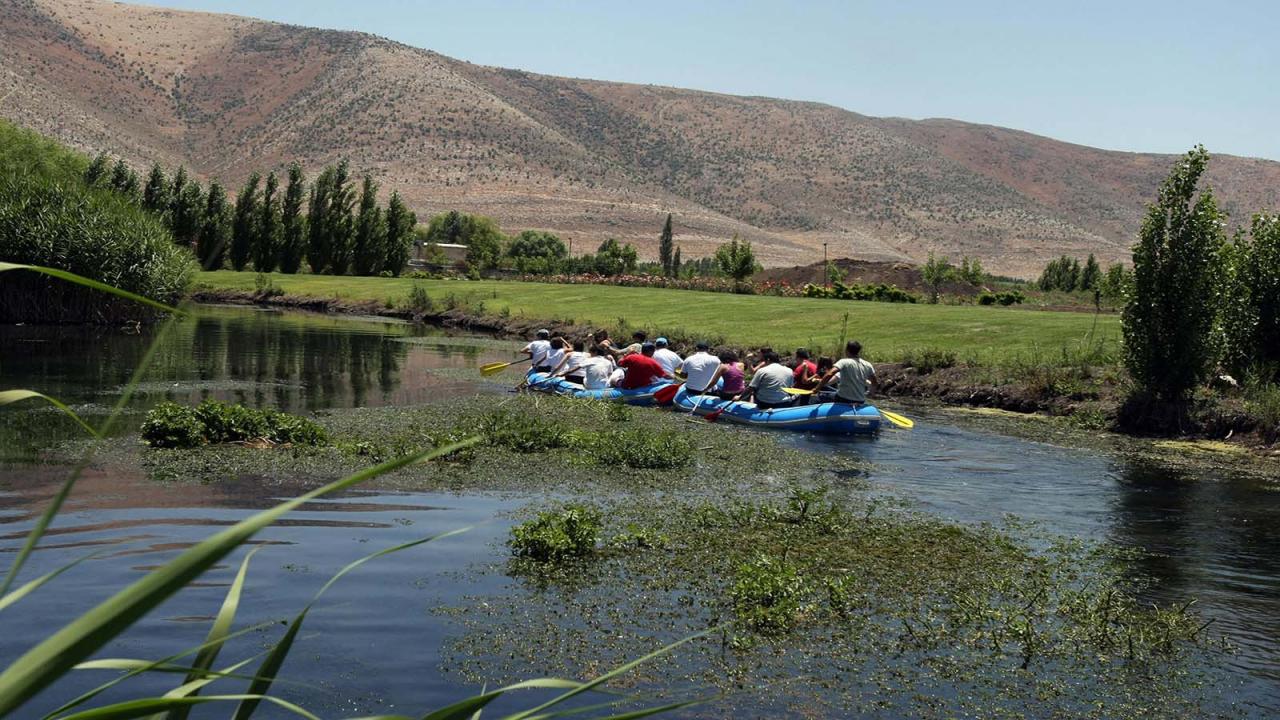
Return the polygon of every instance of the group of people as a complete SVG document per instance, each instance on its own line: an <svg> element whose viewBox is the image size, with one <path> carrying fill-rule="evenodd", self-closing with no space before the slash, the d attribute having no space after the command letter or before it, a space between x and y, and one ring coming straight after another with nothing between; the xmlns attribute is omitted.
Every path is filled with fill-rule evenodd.
<svg viewBox="0 0 1280 720"><path fill-rule="evenodd" d="M665 336L650 342L645 332L634 332L630 345L618 346L603 329L584 339L571 340L543 329L520 351L530 357L533 370L576 383L589 390L642 388L665 379L672 380L682 377L688 394L736 401L753 400L760 409L782 408L809 402L835 402L856 405L865 404L876 376L872 364L861 358L861 343L854 341L847 342L844 359L821 357L815 361L804 347L797 349L787 364L778 352L766 346L741 358L733 351L724 349L714 355L708 342L696 342L693 353L684 358L673 349ZM812 393L788 393L785 388L798 388Z"/></svg>

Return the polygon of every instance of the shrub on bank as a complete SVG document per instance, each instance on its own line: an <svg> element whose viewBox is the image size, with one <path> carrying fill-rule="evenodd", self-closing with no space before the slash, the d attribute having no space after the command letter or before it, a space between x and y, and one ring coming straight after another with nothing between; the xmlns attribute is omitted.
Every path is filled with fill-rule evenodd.
<svg viewBox="0 0 1280 720"><path fill-rule="evenodd" d="M0 260L66 270L170 305L178 301L193 282L197 266L191 252L175 245L165 225L138 206L109 190L88 187L81 176L87 160L36 134L0 122L0 166L6 169L0 177ZM22 271L10 271L0 286L0 322L86 322L109 323L152 318L155 311L138 304L65 282Z"/></svg>
<svg viewBox="0 0 1280 720"><path fill-rule="evenodd" d="M917 303L920 299L918 295L901 289L893 285L878 284L872 285L847 285L839 280L834 280L829 288L807 283L803 289L803 297L870 301L900 303Z"/></svg>
<svg viewBox="0 0 1280 720"><path fill-rule="evenodd" d="M162 402L148 412L141 429L142 439L153 447L170 448L190 448L209 443L239 442L263 439L274 443L317 446L328 444L328 436L324 429L310 420L272 409L260 410L209 400L194 409L171 402Z"/></svg>

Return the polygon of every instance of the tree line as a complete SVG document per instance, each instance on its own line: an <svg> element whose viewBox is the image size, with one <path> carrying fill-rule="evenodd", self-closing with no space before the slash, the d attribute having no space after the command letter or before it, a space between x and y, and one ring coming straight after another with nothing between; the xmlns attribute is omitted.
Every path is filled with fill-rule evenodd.
<svg viewBox="0 0 1280 720"><path fill-rule="evenodd" d="M1076 258L1064 255L1047 263L1037 282L1039 289L1046 292L1053 291L1073 292L1082 291L1093 291L1104 297L1116 300L1123 299L1132 282L1132 274L1120 263L1111 264L1106 271L1102 270L1094 255L1090 254L1083 264Z"/></svg>
<svg viewBox="0 0 1280 720"><path fill-rule="evenodd" d="M305 262L313 274L399 275L408 263L417 218L393 191L385 208L378 204L378 184L367 173L357 187L345 160L326 167L309 185L298 162L289 165L283 190L276 172L252 173L232 202L216 179L205 189L181 166L170 177L158 163L152 166L145 185L122 159L114 161L102 152L87 167L84 179L91 185L108 187L162 218L178 244L192 249L205 269L253 269L264 272L298 273Z"/></svg>

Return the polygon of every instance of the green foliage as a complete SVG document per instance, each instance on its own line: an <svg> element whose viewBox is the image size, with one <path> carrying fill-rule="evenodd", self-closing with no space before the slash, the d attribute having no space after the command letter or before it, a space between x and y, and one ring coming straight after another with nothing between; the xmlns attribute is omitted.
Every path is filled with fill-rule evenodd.
<svg viewBox="0 0 1280 720"><path fill-rule="evenodd" d="M894 285L877 284L873 285L847 285L838 279L834 279L829 287L806 284L803 289L804 297L900 303L916 303L920 300L917 295L901 289Z"/></svg>
<svg viewBox="0 0 1280 720"><path fill-rule="evenodd" d="M307 260L313 273L345 274L350 263L353 226L352 210L354 202L354 195L349 183L347 164L345 160L335 166L325 167L310 189L307 223Z"/></svg>
<svg viewBox="0 0 1280 720"><path fill-rule="evenodd" d="M1091 253L1088 257L1080 275L1079 284L1080 289L1085 290L1100 290L1101 270L1095 256Z"/></svg>
<svg viewBox="0 0 1280 720"><path fill-rule="evenodd" d="M67 271L172 305L188 290L197 268L190 252L175 246L165 226L152 214L108 189L89 188L84 179L87 159L31 132L0 122L0 191L0 258L7 262L43 266ZM0 281L0 322L117 322L127 319L152 317L154 311L99 292L24 271L11 271Z"/></svg>
<svg viewBox="0 0 1280 720"><path fill-rule="evenodd" d="M377 195L378 187L370 175L366 174L363 179L355 225L352 272L356 275L375 275L382 270L385 263L387 225L381 210L377 205Z"/></svg>
<svg viewBox="0 0 1280 720"><path fill-rule="evenodd" d="M979 286L986 282L987 275L979 259L963 256L961 264L956 270L956 275L958 279L971 285Z"/></svg>
<svg viewBox="0 0 1280 720"><path fill-rule="evenodd" d="M1043 271L1037 284L1042 291L1048 292L1058 290L1065 292L1073 292L1078 289L1082 289L1081 282L1082 270L1078 259L1064 255L1059 258L1048 263Z"/></svg>
<svg viewBox="0 0 1280 720"><path fill-rule="evenodd" d="M672 221L672 215L668 214L660 235L659 248L659 260L663 275L668 277L675 276L679 266L675 263Z"/></svg>
<svg viewBox="0 0 1280 720"><path fill-rule="evenodd" d="M548 274L560 271L569 252L559 237L548 231L526 230L513 238L506 252L507 257L513 261L515 268L522 273L533 274Z"/></svg>
<svg viewBox="0 0 1280 720"><path fill-rule="evenodd" d="M1125 343L1125 364L1143 396L1162 401L1181 401L1205 378L1216 360L1215 331L1224 237L1222 227L1224 219L1209 188L1197 193L1197 184L1210 158L1202 146L1186 154L1161 185L1158 202L1150 207L1134 250L1134 289L1121 317Z"/></svg>
<svg viewBox="0 0 1280 720"><path fill-rule="evenodd" d="M994 305L1009 306L1023 303L1026 299L1026 295L1019 290L1012 290L993 293L989 292L980 293L977 299L979 305L989 306Z"/></svg>
<svg viewBox="0 0 1280 720"><path fill-rule="evenodd" d="M109 182L110 187L118 194L135 203L140 200L140 187L137 175L122 159L118 159L113 168Z"/></svg>
<svg viewBox="0 0 1280 720"><path fill-rule="evenodd" d="M97 186L107 178L109 171L110 157L104 152L100 152L85 168L83 172L83 178L86 184L90 186ZM6 135L11 134L13 127L6 122L4 126L6 130ZM62 150L60 146L55 145L49 140L50 145Z"/></svg>
<svg viewBox="0 0 1280 720"><path fill-rule="evenodd" d="M1264 370L1270 379L1277 379L1276 369L1280 367L1280 216L1260 214L1253 218L1249 235L1238 234L1234 242L1226 247L1224 254L1227 258L1222 309L1222 321L1226 344L1225 361L1234 372L1255 374Z"/></svg>
<svg viewBox="0 0 1280 720"><path fill-rule="evenodd" d="M1115 263L1109 267L1100 280L1098 289L1103 297L1114 303L1120 303L1125 301L1132 289L1133 282L1132 272L1128 270L1120 263Z"/></svg>
<svg viewBox="0 0 1280 720"><path fill-rule="evenodd" d="M452 210L432 217L428 224L425 237L425 242L440 244L459 244L468 246L466 261L482 272L497 266L502 256L505 239L495 222L491 218Z"/></svg>
<svg viewBox="0 0 1280 720"><path fill-rule="evenodd" d="M231 209L227 204L225 192L220 184L215 181L211 183L206 198L196 245L196 250L202 267L207 270L216 270L223 266L226 252L231 236Z"/></svg>
<svg viewBox="0 0 1280 720"><path fill-rule="evenodd" d="M414 240L414 231L417 221L415 214L408 209L397 192L393 192L389 200L385 216L385 227L382 270L394 276L400 275L408 264L410 249Z"/></svg>
<svg viewBox="0 0 1280 720"><path fill-rule="evenodd" d="M789 565L781 558L763 554L736 567L728 597L735 615L743 626L761 635L775 635L789 630L800 613L805 599L805 582L793 566Z"/></svg>
<svg viewBox="0 0 1280 720"><path fill-rule="evenodd" d="M249 263L256 243L260 212L259 207L259 185L261 181L260 175L254 171L236 198L232 231L232 239L228 257L231 267L236 270L243 270Z"/></svg>
<svg viewBox="0 0 1280 720"><path fill-rule="evenodd" d="M161 166L157 163L152 165L148 179L143 191L142 202L144 208L154 213L163 214L168 211L171 201L171 193L168 181Z"/></svg>
<svg viewBox="0 0 1280 720"><path fill-rule="evenodd" d="M750 242L742 241L735 235L730 242L719 246L716 251L714 257L721 273L725 276L729 277L738 282L742 282L748 279L755 273L760 271L761 267L756 261L752 247Z"/></svg>
<svg viewBox="0 0 1280 720"><path fill-rule="evenodd" d="M197 242L204 208L204 195L199 183L188 179L184 166L180 167L175 176L170 196L169 225L174 241L189 248Z"/></svg>
<svg viewBox="0 0 1280 720"><path fill-rule="evenodd" d="M499 410L487 414L480 418L473 429L483 435L487 443L523 453L537 453L567 446L569 439L567 428L548 418L525 413Z"/></svg>
<svg viewBox="0 0 1280 720"><path fill-rule="evenodd" d="M671 277L680 277L682 264L682 254L681 247L677 245L672 259L671 272Z"/></svg>
<svg viewBox="0 0 1280 720"><path fill-rule="evenodd" d="M169 402L162 402L148 412L141 429L142 439L153 447L170 448L191 448L207 443L222 443L264 439L276 443L289 443L303 445L324 445L328 443L327 433L318 425L310 420L271 409L261 410L246 408L240 405L208 400L194 409Z"/></svg>
<svg viewBox="0 0 1280 720"><path fill-rule="evenodd" d="M268 273L274 271L279 263L282 240L282 228L280 199L278 193L278 177L272 172L267 176L258 210L257 224L253 239L252 256L255 270Z"/></svg>
<svg viewBox="0 0 1280 720"><path fill-rule="evenodd" d="M594 463L606 467L625 466L637 469L651 469L666 470L686 467L693 462L694 448L692 441L685 435L671 431L655 431L644 428L637 428L623 431L604 431L579 438L576 447Z"/></svg>
<svg viewBox="0 0 1280 720"><path fill-rule="evenodd" d="M299 163L295 162L290 165L288 172L288 181L281 210L281 234L279 262L281 272L290 274L297 273L301 266L307 247L306 217L302 213L303 203L306 192L304 175Z"/></svg>
<svg viewBox="0 0 1280 720"><path fill-rule="evenodd" d="M921 374L928 374L940 369L951 368L957 364L958 356L954 351L942 350L934 348L924 348L906 351L902 354L901 362L904 366L914 368Z"/></svg>
<svg viewBox="0 0 1280 720"><path fill-rule="evenodd" d="M945 257L939 258L935 257L934 253L930 252L926 263L921 269L922 279L930 289L930 300L931 304L937 304L942 285L955 276L955 268L949 263L949 259Z"/></svg>
<svg viewBox="0 0 1280 720"><path fill-rule="evenodd" d="M541 562L556 562L588 556L594 552L599 541L602 528L601 514L597 509L581 504L569 504L558 509L541 512L534 519L513 527L508 544L515 556Z"/></svg>
<svg viewBox="0 0 1280 720"><path fill-rule="evenodd" d="M434 308L434 304L428 293L424 287L418 283L414 283L410 290L407 304L410 309L417 313L430 313Z"/></svg>
<svg viewBox="0 0 1280 720"><path fill-rule="evenodd" d="M592 270L600 275L613 276L634 273L638 262L638 256L636 250L630 243L620 244L616 239L608 238L599 247L595 256L583 256L593 265Z"/></svg>
<svg viewBox="0 0 1280 720"><path fill-rule="evenodd" d="M141 435L144 441L154 447L165 448L189 448L198 446L204 442L204 429L202 423L196 418L195 409L166 401L158 404L149 411L141 427Z"/></svg>

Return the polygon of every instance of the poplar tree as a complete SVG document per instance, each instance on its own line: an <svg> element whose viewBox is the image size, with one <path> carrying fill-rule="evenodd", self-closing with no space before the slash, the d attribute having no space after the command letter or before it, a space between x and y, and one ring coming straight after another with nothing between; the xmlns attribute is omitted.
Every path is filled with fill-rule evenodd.
<svg viewBox="0 0 1280 720"><path fill-rule="evenodd" d="M682 261L681 254L681 250L680 246L677 246L672 259L671 268L671 277L679 277L681 270Z"/></svg>
<svg viewBox="0 0 1280 720"><path fill-rule="evenodd" d="M353 244L353 275L374 275L381 271L384 264L386 230L381 210L377 205L377 185L367 173L363 179Z"/></svg>
<svg viewBox="0 0 1280 720"><path fill-rule="evenodd" d="M411 246L414 239L414 229L417 222L415 214L406 207L397 192L393 192L389 200L386 215L386 228L384 248L383 270L395 276L400 274L407 265Z"/></svg>
<svg viewBox="0 0 1280 720"><path fill-rule="evenodd" d="M326 220L326 230L330 237L330 273L337 275L347 274L352 263L354 243L354 221L353 212L356 196L349 177L349 167L346 160L341 160L335 170Z"/></svg>
<svg viewBox="0 0 1280 720"><path fill-rule="evenodd" d="M312 272L317 274L326 272L329 268L332 250L330 235L328 231L328 221L335 171L334 167L330 166L324 169L310 189L308 201L307 234L307 243L306 258Z"/></svg>
<svg viewBox="0 0 1280 720"><path fill-rule="evenodd" d="M271 272L275 270L279 260L282 233L280 203L278 196L278 179L275 173L271 171L266 180L259 209L258 224L254 239L252 251L254 267L258 272Z"/></svg>
<svg viewBox="0 0 1280 720"><path fill-rule="evenodd" d="M1091 253L1088 257L1081 271L1079 281L1079 289L1084 290L1092 290L1099 289L1101 274L1101 269L1093 253Z"/></svg>
<svg viewBox="0 0 1280 720"><path fill-rule="evenodd" d="M169 183L160 165L156 163L151 168L148 179L143 191L142 203L144 208L154 213L163 214L167 212L171 203Z"/></svg>
<svg viewBox="0 0 1280 720"><path fill-rule="evenodd" d="M296 273L300 268L307 246L305 219L302 213L305 188L305 182L301 166L296 161L290 165L288 173L288 182L282 207L281 227L280 270L285 273Z"/></svg>
<svg viewBox="0 0 1280 720"><path fill-rule="evenodd" d="M1197 184L1206 168L1210 155L1199 145L1181 159L1160 188L1157 202L1149 207L1133 252L1134 275L1133 288L1122 316L1125 363L1138 388L1140 399L1177 403L1186 399L1193 388L1207 377L1215 362L1215 335L1217 299L1225 238L1222 227L1225 216L1219 211L1212 190L1197 191Z"/></svg>
<svg viewBox="0 0 1280 720"><path fill-rule="evenodd" d="M210 185L205 200L197 244L197 254L204 270L218 270L223 266L227 248L231 235L231 212L228 206L225 191L219 183L213 181Z"/></svg>
<svg viewBox="0 0 1280 720"><path fill-rule="evenodd" d="M659 253L662 272L664 276L671 276L673 264L673 241L672 218L671 214L668 214L660 236Z"/></svg>
<svg viewBox="0 0 1280 720"><path fill-rule="evenodd" d="M170 226L176 242L184 246L190 247L195 244L199 232L203 210L204 197L200 184L186 179L184 174L180 192L176 192L171 199Z"/></svg>
<svg viewBox="0 0 1280 720"><path fill-rule="evenodd" d="M229 258L232 268L238 271L244 270L248 264L255 244L258 227L259 213L258 199L259 195L258 186L261 181L260 175L255 171L243 187L236 199Z"/></svg>
<svg viewBox="0 0 1280 720"><path fill-rule="evenodd" d="M112 170L109 185L114 191L132 201L137 201L140 190L139 180L135 172L127 165L123 159L118 159Z"/></svg>
<svg viewBox="0 0 1280 720"><path fill-rule="evenodd" d="M100 152L93 160L86 169L84 175L84 179L87 184L91 186L95 186L107 176L110 159L108 155L104 152Z"/></svg>

